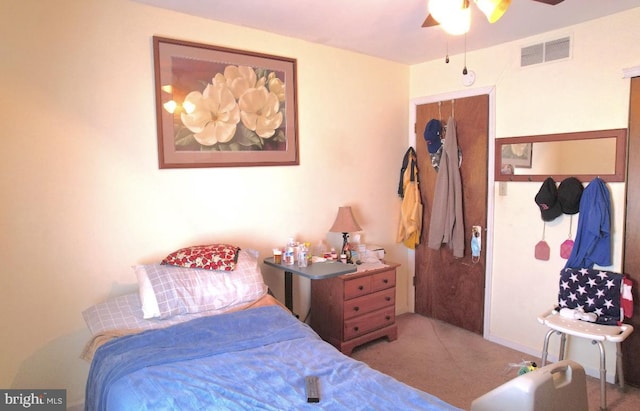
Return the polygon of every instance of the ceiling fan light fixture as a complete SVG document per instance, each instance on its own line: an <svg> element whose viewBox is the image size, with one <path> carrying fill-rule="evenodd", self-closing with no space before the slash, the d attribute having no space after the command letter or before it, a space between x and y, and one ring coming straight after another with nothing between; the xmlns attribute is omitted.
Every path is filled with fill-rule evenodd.
<svg viewBox="0 0 640 411"><path fill-rule="evenodd" d="M487 18L490 23L494 23L502 17L511 4L511 0L474 0L477 6Z"/></svg>
<svg viewBox="0 0 640 411"><path fill-rule="evenodd" d="M452 35L459 35L467 33L470 29L471 17L471 13L468 0L458 0L454 1L450 0L430 0L429 2L428 9L430 14L435 20L439 22L444 31Z"/></svg>
<svg viewBox="0 0 640 411"><path fill-rule="evenodd" d="M444 30L448 33L452 35L461 35L469 32L470 28L471 18L470 8L465 8L467 9L462 9L452 18L442 22L441 25Z"/></svg>

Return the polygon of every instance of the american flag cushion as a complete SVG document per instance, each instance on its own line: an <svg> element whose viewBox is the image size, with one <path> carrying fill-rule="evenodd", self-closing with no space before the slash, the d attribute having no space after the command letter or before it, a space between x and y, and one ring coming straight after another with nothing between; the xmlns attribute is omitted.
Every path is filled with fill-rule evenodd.
<svg viewBox="0 0 640 411"><path fill-rule="evenodd" d="M610 319L621 320L621 285L624 278L623 274L602 270L583 268L566 268L561 271L558 303L561 308L568 308L581 310L587 313L592 312L603 320Z"/></svg>

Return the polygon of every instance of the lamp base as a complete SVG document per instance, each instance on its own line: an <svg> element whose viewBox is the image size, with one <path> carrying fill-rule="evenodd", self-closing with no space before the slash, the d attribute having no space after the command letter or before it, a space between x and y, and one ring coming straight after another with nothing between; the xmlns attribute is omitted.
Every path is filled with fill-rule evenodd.
<svg viewBox="0 0 640 411"><path fill-rule="evenodd" d="M346 255L346 263L352 264L350 263L354 262L352 260L352 255L348 242L348 236L349 236L347 232L343 232L343 244L341 250L341 255Z"/></svg>

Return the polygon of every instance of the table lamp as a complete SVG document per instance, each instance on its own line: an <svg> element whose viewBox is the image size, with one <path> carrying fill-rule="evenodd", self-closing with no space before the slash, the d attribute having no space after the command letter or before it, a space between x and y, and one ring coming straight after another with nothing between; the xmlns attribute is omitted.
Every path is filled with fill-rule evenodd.
<svg viewBox="0 0 640 411"><path fill-rule="evenodd" d="M347 254L347 263L352 263L351 258L351 252L346 253L348 246L348 233L351 232L361 231L362 229L356 221L354 217L350 206L340 206L338 212L338 213L332 227L330 228L330 232L341 232L343 235L343 243L340 255L341 254Z"/></svg>

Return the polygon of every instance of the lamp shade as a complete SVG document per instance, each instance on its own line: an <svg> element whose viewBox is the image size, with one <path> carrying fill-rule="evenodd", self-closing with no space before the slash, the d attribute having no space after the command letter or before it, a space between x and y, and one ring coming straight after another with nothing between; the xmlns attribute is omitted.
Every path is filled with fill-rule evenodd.
<svg viewBox="0 0 640 411"><path fill-rule="evenodd" d="M432 15L435 20L439 22L443 30L448 33L454 35L460 35L468 32L470 28L471 18L469 4L468 0L430 0L428 6L429 13Z"/></svg>
<svg viewBox="0 0 640 411"><path fill-rule="evenodd" d="M501 18L511 4L511 0L475 0L478 7L485 15L490 23L494 23Z"/></svg>
<svg viewBox="0 0 640 411"><path fill-rule="evenodd" d="M471 23L471 14L470 9L468 6L467 8L461 9L456 10L453 14L450 15L451 17L441 22L442 29L446 32L452 35L461 35L469 32Z"/></svg>
<svg viewBox="0 0 640 411"><path fill-rule="evenodd" d="M339 232L344 233L361 231L362 229L357 222L354 217L350 206L343 206L339 208L338 213L332 227L330 228L329 232Z"/></svg>

